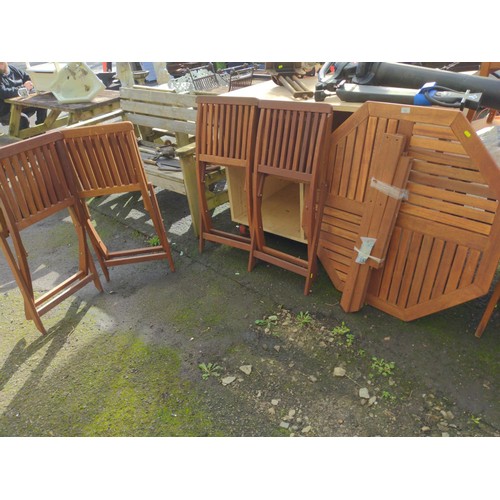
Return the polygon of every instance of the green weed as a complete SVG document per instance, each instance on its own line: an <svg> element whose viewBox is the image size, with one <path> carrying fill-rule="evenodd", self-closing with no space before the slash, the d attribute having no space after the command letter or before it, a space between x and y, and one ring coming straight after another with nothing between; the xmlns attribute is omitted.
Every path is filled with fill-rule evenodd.
<svg viewBox="0 0 500 500"><path fill-rule="evenodd" d="M259 319L255 320L255 324L262 327L271 329L270 328L276 324L278 320L278 317L274 315L271 315L266 318L262 319Z"/></svg>
<svg viewBox="0 0 500 500"><path fill-rule="evenodd" d="M312 319L310 313L306 311L307 312L299 312L296 318L297 321L301 327L303 327L311 323Z"/></svg>
<svg viewBox="0 0 500 500"><path fill-rule="evenodd" d="M395 366L395 362L387 362L382 358L372 357L372 361L371 368L379 375L386 377L393 374Z"/></svg>
<svg viewBox="0 0 500 500"><path fill-rule="evenodd" d="M202 363L198 365L198 367L202 373L202 378L203 380L207 380L210 376L219 377L220 373L223 369L222 367L214 363Z"/></svg>
<svg viewBox="0 0 500 500"><path fill-rule="evenodd" d="M152 236L146 240L146 242L150 247L159 246L160 244L160 240L158 236L156 235L154 235Z"/></svg>
<svg viewBox="0 0 500 500"><path fill-rule="evenodd" d="M473 423L475 425L479 425L481 421L481 417L475 417L473 414L470 418L471 423Z"/></svg>
<svg viewBox="0 0 500 500"><path fill-rule="evenodd" d="M380 397L391 402L396 400L396 396L388 391L387 390L383 390Z"/></svg>
<svg viewBox="0 0 500 500"><path fill-rule="evenodd" d="M336 326L333 328L331 333L336 336L339 336L344 335L350 332L350 330L345 323L345 322L342 321L341 325Z"/></svg>

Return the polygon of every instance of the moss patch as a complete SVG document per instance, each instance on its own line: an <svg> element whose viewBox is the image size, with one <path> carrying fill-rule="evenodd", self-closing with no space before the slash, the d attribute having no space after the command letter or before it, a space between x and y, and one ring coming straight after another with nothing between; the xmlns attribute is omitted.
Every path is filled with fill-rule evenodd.
<svg viewBox="0 0 500 500"><path fill-rule="evenodd" d="M165 347L147 345L131 333L116 332L102 337L91 333L92 340L81 347L82 338L67 338L64 346L60 345L60 336L54 337L28 358L18 372L12 373L8 380L3 379L6 386L5 396L11 398L0 420L0 435L7 436L199 436L220 434L204 412L200 396L193 387L179 377L180 362L176 352ZM59 358L57 371L48 369L50 363L55 357ZM21 384L16 378L25 378Z"/></svg>

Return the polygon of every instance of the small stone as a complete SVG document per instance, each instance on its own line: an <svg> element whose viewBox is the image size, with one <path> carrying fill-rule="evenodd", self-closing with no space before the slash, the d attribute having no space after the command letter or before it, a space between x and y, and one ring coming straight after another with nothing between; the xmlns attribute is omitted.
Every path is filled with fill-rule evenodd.
<svg viewBox="0 0 500 500"><path fill-rule="evenodd" d="M445 415L446 420L450 421L454 419L454 415L451 411L447 411L446 410Z"/></svg>
<svg viewBox="0 0 500 500"><path fill-rule="evenodd" d="M290 425L290 423L289 422L281 421L280 423L280 427L286 429L288 429Z"/></svg>
<svg viewBox="0 0 500 500"><path fill-rule="evenodd" d="M252 365L243 365L239 367L240 370L247 375L250 375L252 371Z"/></svg>
<svg viewBox="0 0 500 500"><path fill-rule="evenodd" d="M276 345L275 344L274 349L276 352L280 352L281 347L280 345Z"/></svg>
<svg viewBox="0 0 500 500"><path fill-rule="evenodd" d="M430 432L431 430L431 428L427 426L423 426L421 429L422 432Z"/></svg>
<svg viewBox="0 0 500 500"><path fill-rule="evenodd" d="M271 399L271 403L273 406L277 406L279 404L280 400L278 399L273 399L272 401Z"/></svg>
<svg viewBox="0 0 500 500"><path fill-rule="evenodd" d="M366 387L362 387L364 388L359 389L359 396L360 398L369 399L370 397L368 389Z"/></svg>
<svg viewBox="0 0 500 500"><path fill-rule="evenodd" d="M337 422L340 426L341 425L344 423L344 420L342 419L338 419Z"/></svg>
<svg viewBox="0 0 500 500"><path fill-rule="evenodd" d="M295 416L296 412L296 410L294 409L290 409L288 413L288 417L291 418L293 418Z"/></svg>
<svg viewBox="0 0 500 500"><path fill-rule="evenodd" d="M303 428L301 432L305 434L309 433L311 431L312 427L308 425Z"/></svg>
<svg viewBox="0 0 500 500"><path fill-rule="evenodd" d="M236 380L236 377L234 376L229 376L221 379L221 382L223 386L229 385L230 384Z"/></svg>
<svg viewBox="0 0 500 500"><path fill-rule="evenodd" d="M275 413L275 409L276 408L272 407L268 409L268 412L272 415L276 414Z"/></svg>
<svg viewBox="0 0 500 500"><path fill-rule="evenodd" d="M337 377L342 377L346 375L346 371L344 368L340 367L335 367L333 371L333 375Z"/></svg>
<svg viewBox="0 0 500 500"><path fill-rule="evenodd" d="M276 315L272 315L268 317L268 320L272 322L274 322L278 321L278 317Z"/></svg>
<svg viewBox="0 0 500 500"><path fill-rule="evenodd" d="M376 396L371 396L373 397L370 397L368 402L368 406L371 406L376 402L377 398Z"/></svg>
<svg viewBox="0 0 500 500"><path fill-rule="evenodd" d="M450 436L448 432L442 432L442 437L448 437Z"/></svg>
<svg viewBox="0 0 500 500"><path fill-rule="evenodd" d="M312 382L313 382L313 383L317 381L317 378L315 376L311 375L307 378Z"/></svg>

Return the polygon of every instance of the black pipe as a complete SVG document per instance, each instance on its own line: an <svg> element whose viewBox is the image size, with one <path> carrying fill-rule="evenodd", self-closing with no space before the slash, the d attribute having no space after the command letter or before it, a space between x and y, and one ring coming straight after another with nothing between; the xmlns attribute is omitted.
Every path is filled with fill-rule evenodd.
<svg viewBox="0 0 500 500"><path fill-rule="evenodd" d="M500 110L500 80L496 79L417 66L400 63L375 62L361 68L363 70L357 72L353 82L362 85L372 85L418 89L428 82L434 82L438 85L448 87L456 91L463 92L469 90L474 93L482 93L481 105L485 107Z"/></svg>

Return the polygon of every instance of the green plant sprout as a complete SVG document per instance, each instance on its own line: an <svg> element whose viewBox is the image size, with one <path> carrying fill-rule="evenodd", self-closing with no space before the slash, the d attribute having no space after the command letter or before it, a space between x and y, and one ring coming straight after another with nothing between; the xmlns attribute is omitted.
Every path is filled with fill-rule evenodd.
<svg viewBox="0 0 500 500"><path fill-rule="evenodd" d="M198 365L198 367L202 373L202 380L206 380L211 376L217 377L220 376L220 372L224 369L222 367L214 363L202 363Z"/></svg>
<svg viewBox="0 0 500 500"><path fill-rule="evenodd" d="M396 399L396 396L388 391L387 390L383 390L381 394L381 397L386 400L393 401L397 400Z"/></svg>
<svg viewBox="0 0 500 500"><path fill-rule="evenodd" d="M263 319L259 319L255 320L255 324L259 326L261 326L265 328L270 328L277 323L278 319L278 317L274 315L272 315L268 317Z"/></svg>
<svg viewBox="0 0 500 500"><path fill-rule="evenodd" d="M385 377L392 375L395 367L395 363L386 361L382 358L372 357L372 362L371 367L376 373Z"/></svg>
<svg viewBox="0 0 500 500"><path fill-rule="evenodd" d="M350 332L350 330L347 326L343 320L341 324L336 326L332 329L332 334L333 334L337 336L346 334Z"/></svg>
<svg viewBox="0 0 500 500"><path fill-rule="evenodd" d="M148 245L153 247L155 246L159 246L160 244L160 240L158 236L157 235L153 235L148 239L146 241Z"/></svg>
<svg viewBox="0 0 500 500"><path fill-rule="evenodd" d="M307 312L299 312L296 318L300 326L303 327L308 324L311 323L312 319L310 313L306 311Z"/></svg>

